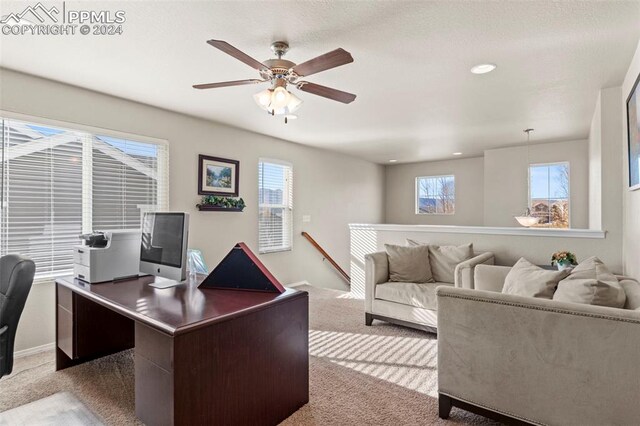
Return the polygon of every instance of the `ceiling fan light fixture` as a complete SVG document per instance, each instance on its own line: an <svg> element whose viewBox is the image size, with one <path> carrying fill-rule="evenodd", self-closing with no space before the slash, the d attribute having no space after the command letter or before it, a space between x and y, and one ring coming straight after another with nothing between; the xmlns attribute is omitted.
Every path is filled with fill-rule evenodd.
<svg viewBox="0 0 640 426"><path fill-rule="evenodd" d="M343 49L339 48L298 64L282 58L289 49L288 43L281 41L274 42L271 47L277 58L260 62L223 40L209 39L208 44L251 67L259 73L260 79L247 79L192 85L197 90L257 84L270 82L271 87L253 95L254 100L259 107L270 115L285 116L285 124L290 117L286 117L299 109L303 101L286 89L287 85L291 85L304 92L346 104L353 102L357 95L305 81L297 81L301 77L305 77L354 62L350 53Z"/></svg>
<svg viewBox="0 0 640 426"><path fill-rule="evenodd" d="M273 109L281 109L286 107L290 101L291 95L285 88L281 87L276 87L273 91L270 107Z"/></svg>
<svg viewBox="0 0 640 426"><path fill-rule="evenodd" d="M296 111L302 105L303 101L295 95L293 93L289 92L289 101L287 105L287 108L290 114Z"/></svg>
<svg viewBox="0 0 640 426"><path fill-rule="evenodd" d="M255 101L257 105L263 109L267 110L271 102L272 94L272 90L270 89L266 89L258 93L253 96Z"/></svg>

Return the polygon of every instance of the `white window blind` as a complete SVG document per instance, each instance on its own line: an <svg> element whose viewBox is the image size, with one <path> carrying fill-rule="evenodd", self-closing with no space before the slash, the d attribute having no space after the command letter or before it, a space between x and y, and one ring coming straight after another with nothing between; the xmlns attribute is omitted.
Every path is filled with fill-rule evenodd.
<svg viewBox="0 0 640 426"><path fill-rule="evenodd" d="M140 227L140 219L143 211L167 209L168 202L168 154L166 144L132 141L53 126L0 118L2 137L0 147L0 255L15 253L24 255L36 261L36 279L46 279L71 273L73 267L72 246L80 243L79 234L96 230L135 229Z"/></svg>
<svg viewBox="0 0 640 426"><path fill-rule="evenodd" d="M291 250L292 246L293 173L291 164L272 160L259 160L259 253Z"/></svg>

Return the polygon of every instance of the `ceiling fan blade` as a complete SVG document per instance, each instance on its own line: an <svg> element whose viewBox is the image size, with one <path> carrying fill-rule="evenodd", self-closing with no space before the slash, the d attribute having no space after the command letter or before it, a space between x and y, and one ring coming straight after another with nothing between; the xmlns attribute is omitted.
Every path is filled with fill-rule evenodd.
<svg viewBox="0 0 640 426"><path fill-rule="evenodd" d="M242 80L232 81L213 83L193 85L193 88L198 89L207 89L234 86L245 85L262 83L268 80L251 79Z"/></svg>
<svg viewBox="0 0 640 426"><path fill-rule="evenodd" d="M341 48L340 48L297 65L293 67L293 71L299 76L308 76L323 71L353 62L353 58L350 53Z"/></svg>
<svg viewBox="0 0 640 426"><path fill-rule="evenodd" d="M224 52L246 64L259 71L267 70L270 68L263 64L226 42L221 40L212 40L207 40L207 43L216 48Z"/></svg>
<svg viewBox="0 0 640 426"><path fill-rule="evenodd" d="M304 81L302 81L297 84L298 89L306 92L320 96L343 103L348 104L354 101L357 95L327 87Z"/></svg>

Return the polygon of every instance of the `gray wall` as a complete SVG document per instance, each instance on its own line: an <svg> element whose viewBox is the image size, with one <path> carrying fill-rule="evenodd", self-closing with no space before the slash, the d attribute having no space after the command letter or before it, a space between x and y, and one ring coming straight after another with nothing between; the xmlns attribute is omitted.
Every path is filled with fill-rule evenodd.
<svg viewBox="0 0 640 426"><path fill-rule="evenodd" d="M191 214L190 246L202 250L210 267L215 266L236 242L243 241L257 252L257 166L259 157L282 159L294 164L294 238L292 251L262 255L261 259L282 283L291 283L305 280L322 287L345 288L341 279L300 234L302 230L308 231L346 270L349 264L349 223L360 222L380 223L383 219L384 168L379 165L328 151L304 146L106 95L0 68L0 109L8 111L168 140L170 144L170 209L177 211L185 211ZM199 199L197 192L197 154L205 154L240 160L240 194L248 204L244 213L200 212L194 207ZM17 336L16 351L37 346L54 341L54 291L52 283L33 286ZM311 215L311 223L302 223L302 215Z"/></svg>
<svg viewBox="0 0 640 426"><path fill-rule="evenodd" d="M621 91L620 86L601 90L599 100L601 121L600 125L601 155L601 204L600 202L602 229L606 229L608 238L618 242L617 247L618 254L622 261L624 231L623 220L623 191L620 183L624 174L622 164L623 158L622 151L623 143L622 128L619 121L623 114L620 103Z"/></svg>
<svg viewBox="0 0 640 426"><path fill-rule="evenodd" d="M519 226L513 217L522 214L528 203L527 146L519 146L485 151L484 182L484 226ZM529 160L531 164L540 163L570 162L570 224L572 228L583 229L589 226L588 200L589 190L588 184L589 174L589 145L587 140L579 140L542 144L531 144L529 150Z"/></svg>
<svg viewBox="0 0 640 426"><path fill-rule="evenodd" d="M455 160L426 162L396 165L386 166L385 223L406 224L455 225L483 225L483 182L484 174L482 157ZM456 201L454 215L435 215L415 214L415 199L416 195L415 182L416 177L432 175L455 175L455 192Z"/></svg>
<svg viewBox="0 0 640 426"><path fill-rule="evenodd" d="M625 266L625 273L634 277L640 280L640 190L632 191L628 191L628 161L627 138L626 100L640 72L640 42L622 86L621 95L619 99L621 113L618 118L621 131L623 158L623 167L622 186L624 205L623 211L624 215L623 257Z"/></svg>
<svg viewBox="0 0 640 426"><path fill-rule="evenodd" d="M601 134L602 128L601 119L602 121L601 104L601 94L598 93L595 109L590 128L589 137L589 229L602 229L602 139Z"/></svg>
<svg viewBox="0 0 640 426"><path fill-rule="evenodd" d="M484 157L393 165L386 165L385 223L403 224L458 225L503 227L518 226L513 216L521 214L528 204L527 149L525 145L484 151ZM570 165L571 227L580 229L589 228L589 141L584 140L558 142L547 144L532 144L529 149L530 163L551 163L568 161ZM456 210L454 215L415 215L415 177L436 175L454 174L456 179Z"/></svg>

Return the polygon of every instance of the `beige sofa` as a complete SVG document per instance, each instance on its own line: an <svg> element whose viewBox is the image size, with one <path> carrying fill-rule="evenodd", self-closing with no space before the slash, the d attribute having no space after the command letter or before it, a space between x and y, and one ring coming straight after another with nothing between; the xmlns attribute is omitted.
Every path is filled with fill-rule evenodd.
<svg viewBox="0 0 640 426"><path fill-rule="evenodd" d="M551 300L502 294L501 289L510 267L478 265L475 269L475 290L449 287L438 287L438 371L440 418L447 418L451 407L455 406L503 421L515 419L534 424L559 425L631 425L640 423L640 283L623 277L617 277L627 296L624 309L560 302Z"/></svg>
<svg viewBox="0 0 640 426"><path fill-rule="evenodd" d="M494 264L494 255L490 252L482 253L457 265L454 272L454 283L444 283L440 282L426 283L389 282L389 270L387 252L377 252L365 256L365 324L370 326L375 319L436 333L437 327L436 287L441 286L455 286L463 288L474 288L474 266L481 264Z"/></svg>

